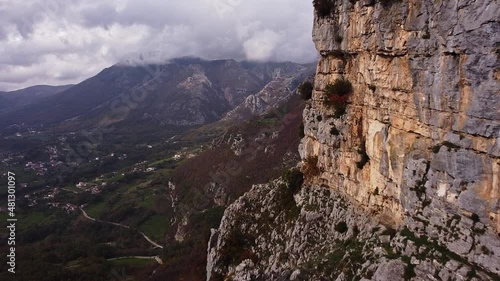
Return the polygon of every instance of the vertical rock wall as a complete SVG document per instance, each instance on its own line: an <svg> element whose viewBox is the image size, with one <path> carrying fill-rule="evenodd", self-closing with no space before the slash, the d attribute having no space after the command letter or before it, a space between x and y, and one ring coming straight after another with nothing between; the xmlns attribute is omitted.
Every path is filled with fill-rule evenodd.
<svg viewBox="0 0 500 281"><path fill-rule="evenodd" d="M407 225L412 230L423 232L440 241L459 254L465 255L475 251L473 229L487 229L489 239L498 247L500 236L500 110L499 27L500 3L494 0L472 1L451 0L447 1L340 1L336 3L330 16L315 19L313 38L321 58L318 64L313 99L304 112L305 134L300 150L303 158L318 156L318 166L322 172L313 182L327 185L350 196L375 214L385 223L395 226ZM336 118L334 110L324 104L324 88L337 79L348 79L353 85L354 90L345 115ZM365 151L370 160L364 166L362 159ZM500 265L500 247L496 250L497 261ZM331 133L333 126L339 131L339 135Z"/></svg>
<svg viewBox="0 0 500 281"><path fill-rule="evenodd" d="M322 172L314 181L341 190L381 216L386 222L397 226L411 220L410 216L421 215L429 220L445 220L452 215L464 215L487 226L493 232L500 232L499 200L500 154L500 72L498 59L500 37L499 26L500 4L495 0L472 1L396 1L337 1L330 16L315 19L313 38L321 58L318 65L313 99L304 112L306 138L300 148L302 157L319 156L318 165ZM354 90L345 114L337 119L332 109L324 105L323 89L337 79L347 79L353 84ZM370 160L363 166L362 158L365 151ZM339 135L330 133L332 127L338 128Z"/></svg>

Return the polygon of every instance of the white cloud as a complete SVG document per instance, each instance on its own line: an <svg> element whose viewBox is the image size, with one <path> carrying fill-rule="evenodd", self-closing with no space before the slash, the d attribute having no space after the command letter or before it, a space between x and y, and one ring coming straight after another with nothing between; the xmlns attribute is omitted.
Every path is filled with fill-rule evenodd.
<svg viewBox="0 0 500 281"><path fill-rule="evenodd" d="M36 84L55 84L76 83L115 63L140 56L147 62L164 62L171 58L192 55L210 59L234 58L240 60L268 60L309 62L315 59L316 55L311 38L313 11L311 3L301 0L190 0L179 1L149 0L112 0L104 2L95 0L76 0L72 1L54 0L28 0L13 4L0 2L0 84L0 90L19 88Z"/></svg>
<svg viewBox="0 0 500 281"><path fill-rule="evenodd" d="M274 31L268 30L263 30L265 31L260 31L254 34L250 39L246 40L243 44L246 56L249 60L266 61L272 58L273 54L281 40L280 34Z"/></svg>

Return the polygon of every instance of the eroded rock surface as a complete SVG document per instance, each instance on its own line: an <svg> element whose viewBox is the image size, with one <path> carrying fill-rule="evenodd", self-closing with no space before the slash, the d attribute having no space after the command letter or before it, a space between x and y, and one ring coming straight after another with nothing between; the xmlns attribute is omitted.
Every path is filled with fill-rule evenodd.
<svg viewBox="0 0 500 281"><path fill-rule="evenodd" d="M209 244L207 270L207 280L340 280L395 280L495 280L498 276L448 249L438 244L435 239L412 231L407 226L397 230L385 225L375 217L370 216L357 202L338 191L326 186L306 185L294 196L283 181L278 180L269 184L255 186L227 209L219 229L213 230ZM494 250L483 249L482 257L490 260ZM458 218L453 224L469 223ZM484 234L482 239L495 239Z"/></svg>
<svg viewBox="0 0 500 281"><path fill-rule="evenodd" d="M500 36L499 25L500 3L493 0L474 1L456 0L442 1L418 0L361 1L335 0L329 16L315 18L313 39L321 56L317 69L313 97L304 110L305 137L299 148L302 160L317 156L320 174L308 179L308 187L295 197L300 213L295 221L278 220L272 212L266 211L267 197L254 196L272 185L258 186L229 209L219 231L212 238L212 262L216 260L227 239L229 229L240 228L243 234L250 233L253 241L250 259L226 261L228 265L215 262L210 272L238 280L351 280L353 276L368 280L498 280L500 276L500 65L498 61ZM339 114L324 102L325 87L339 79L351 81L353 88L345 114ZM346 222L350 232L340 235L331 228L341 220ZM345 241L358 245L360 254L353 260L348 257L350 250ZM333 253L336 266L331 273L321 263ZM378 239L375 229L381 225L394 230ZM239 224L235 216L251 213L253 217ZM244 209L253 204L261 207L257 209ZM347 200L346 205L339 205L336 200ZM344 249L340 259L335 249ZM352 232L355 225L360 232L355 236ZM259 234L258 227L268 229ZM322 210L308 213L309 208ZM262 216L271 218L262 222Z"/></svg>

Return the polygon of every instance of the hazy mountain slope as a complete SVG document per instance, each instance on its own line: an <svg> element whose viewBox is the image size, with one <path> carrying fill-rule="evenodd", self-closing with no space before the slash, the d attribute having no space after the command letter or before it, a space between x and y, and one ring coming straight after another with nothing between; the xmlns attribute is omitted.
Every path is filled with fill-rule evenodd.
<svg viewBox="0 0 500 281"><path fill-rule="evenodd" d="M68 89L74 85L53 86L45 85L38 85L14 91L4 92L0 92L0 113L11 112L17 108L38 102L43 99L59 93Z"/></svg>
<svg viewBox="0 0 500 281"><path fill-rule="evenodd" d="M0 115L0 129L15 124L25 123L26 126L36 127L42 125L58 124L65 121L65 128L74 129L92 127L126 121L147 120L151 123L162 125L189 126L199 125L219 120L227 112L242 102L248 95L257 93L277 77L299 75L313 72L312 65L302 65L291 63L252 63L229 60L207 61L195 58L174 59L169 64L136 66L116 65L106 69L97 75L59 94L48 97L36 103L30 104L20 109L13 115Z"/></svg>

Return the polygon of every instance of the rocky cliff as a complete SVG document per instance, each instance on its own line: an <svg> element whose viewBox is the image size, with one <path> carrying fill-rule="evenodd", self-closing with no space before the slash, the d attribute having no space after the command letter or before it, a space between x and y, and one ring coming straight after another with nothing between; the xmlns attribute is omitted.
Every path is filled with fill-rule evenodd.
<svg viewBox="0 0 500 281"><path fill-rule="evenodd" d="M275 202L281 197L269 191L262 193L261 189L279 190L290 183L276 183L255 188L227 210L220 229L214 232L209 249L209 278L233 276L234 280L357 280L497 280L500 276L500 161L499 24L500 4L495 0L469 1L364 0L360 1L317 0L313 39L320 54L313 97L304 110L305 136L299 148L307 181L302 190L293 196L294 204L279 204ZM230 250L236 232L243 240L236 241L246 249L245 255L236 257ZM340 81L349 86L339 105L338 93L331 90ZM296 214L290 219L287 215L290 205ZM240 219L251 214L257 218ZM227 260L228 253L234 256Z"/></svg>
<svg viewBox="0 0 500 281"><path fill-rule="evenodd" d="M315 154L319 159L318 166L324 170L317 181L340 189L377 213L386 213L388 222L397 226L405 223L406 214L415 214L426 209L425 218L433 220L442 220L446 214L479 215L479 221L500 232L499 200L500 146L499 142L500 118L498 44L500 40L499 23L496 19L500 11L498 1L389 1L385 4L368 1L337 1L331 16L316 19L312 37L322 58L318 65L314 100L305 112L306 135L301 150L304 158ZM332 110L323 105L323 91L328 84L340 78L351 81L354 89L346 114L340 118L332 118ZM370 160L361 168L357 167L365 151ZM330 127L336 127L341 134L331 136ZM427 209L419 205L417 201L428 202ZM420 197L415 194L418 189L423 190ZM318 116L323 116L322 122L317 121Z"/></svg>

